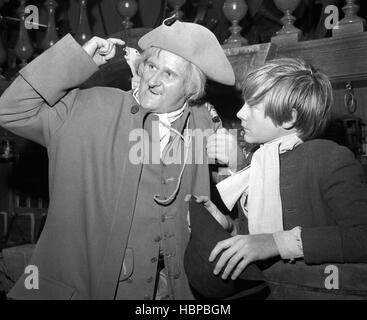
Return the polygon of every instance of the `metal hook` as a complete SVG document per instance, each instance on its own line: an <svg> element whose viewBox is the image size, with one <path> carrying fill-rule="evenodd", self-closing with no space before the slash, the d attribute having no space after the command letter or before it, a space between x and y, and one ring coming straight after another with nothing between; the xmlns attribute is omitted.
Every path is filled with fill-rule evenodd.
<svg viewBox="0 0 367 320"><path fill-rule="evenodd" d="M351 82L349 82L351 81L347 82L346 87L347 90L349 91L353 91Z"/></svg>
<svg viewBox="0 0 367 320"><path fill-rule="evenodd" d="M354 94L352 84L349 80L346 85L346 92L344 96L344 100L345 106L350 114L351 114L355 113L357 108L357 103Z"/></svg>

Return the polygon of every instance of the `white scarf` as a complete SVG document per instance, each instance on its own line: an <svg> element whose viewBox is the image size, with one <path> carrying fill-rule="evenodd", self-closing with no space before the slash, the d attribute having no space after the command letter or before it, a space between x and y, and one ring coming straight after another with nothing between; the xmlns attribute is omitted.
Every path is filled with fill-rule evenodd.
<svg viewBox="0 0 367 320"><path fill-rule="evenodd" d="M279 138L264 144L253 155L250 166L238 172L222 181L216 185L224 203L231 211L238 199L242 196L241 202L247 202L247 214L250 234L269 233L279 232L283 230L282 208L280 193L279 178L279 155L293 149L303 142L295 133Z"/></svg>
<svg viewBox="0 0 367 320"><path fill-rule="evenodd" d="M160 146L160 156L162 159L163 151L169 142L170 137L171 125L171 124L182 116L187 105L187 103L185 103L180 109L167 113L153 113L158 116L159 120L159 124ZM140 103L138 99L138 94L139 88L137 88L133 91L133 95L137 102Z"/></svg>

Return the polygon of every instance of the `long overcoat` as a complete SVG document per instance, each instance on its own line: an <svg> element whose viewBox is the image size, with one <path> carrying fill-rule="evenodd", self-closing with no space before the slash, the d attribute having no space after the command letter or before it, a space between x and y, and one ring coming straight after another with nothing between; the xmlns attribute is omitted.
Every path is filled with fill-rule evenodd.
<svg viewBox="0 0 367 320"><path fill-rule="evenodd" d="M24 283L26 274L21 277L10 292L9 297L19 299L114 299L134 213L143 164L133 162L129 157L129 152L138 142L129 138L134 129L142 128L149 113L139 105L131 94L118 89L97 87L83 90L77 88L99 68L69 34L68 35L20 71L20 75L0 98L0 125L16 134L34 141L47 148L49 160L49 181L50 203L46 224L36 247L30 263L39 268L39 290L27 290ZM182 225L186 218L189 206L182 200L186 192L209 196L209 168L204 153L203 164L186 166L174 204ZM189 121L188 128L204 130L212 128L216 125L205 108L191 107L183 114ZM188 288L186 276L182 275L177 281L175 299L193 298ZM188 223L178 228L180 253L177 258L182 267L183 252L189 237ZM152 190L153 197L157 190ZM148 234L141 237L153 236Z"/></svg>

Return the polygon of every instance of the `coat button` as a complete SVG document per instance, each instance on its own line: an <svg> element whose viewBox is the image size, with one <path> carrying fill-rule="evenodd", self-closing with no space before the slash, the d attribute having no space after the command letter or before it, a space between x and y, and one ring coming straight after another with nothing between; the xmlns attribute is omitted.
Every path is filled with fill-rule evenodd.
<svg viewBox="0 0 367 320"><path fill-rule="evenodd" d="M148 278L147 278L146 282L147 280L147 283L149 283L153 282L153 277L152 276Z"/></svg>
<svg viewBox="0 0 367 320"><path fill-rule="evenodd" d="M174 277L174 279L177 279L175 280L179 279L180 275L181 274L175 274Z"/></svg>
<svg viewBox="0 0 367 320"><path fill-rule="evenodd" d="M151 262L153 263L157 262L158 259L156 257L152 257L154 258L151 258Z"/></svg>
<svg viewBox="0 0 367 320"><path fill-rule="evenodd" d="M139 110L139 106L137 105L135 105L131 107L131 112L132 114L136 114Z"/></svg>

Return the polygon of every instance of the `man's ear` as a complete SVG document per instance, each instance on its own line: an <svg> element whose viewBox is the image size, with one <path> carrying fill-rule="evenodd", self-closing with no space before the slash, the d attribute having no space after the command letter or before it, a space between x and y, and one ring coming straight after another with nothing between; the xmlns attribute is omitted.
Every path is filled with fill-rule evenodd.
<svg viewBox="0 0 367 320"><path fill-rule="evenodd" d="M295 127L294 126L294 125L297 120L298 113L296 109L294 108L292 108L292 118L288 121L287 122L283 122L282 127L287 130L289 130Z"/></svg>

